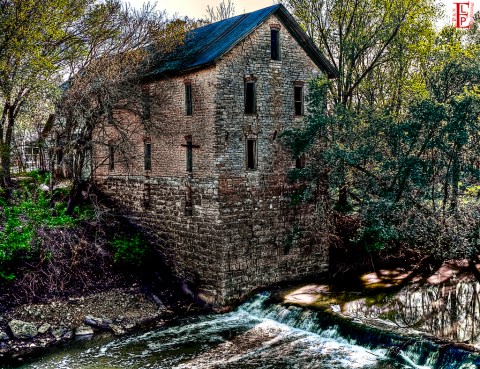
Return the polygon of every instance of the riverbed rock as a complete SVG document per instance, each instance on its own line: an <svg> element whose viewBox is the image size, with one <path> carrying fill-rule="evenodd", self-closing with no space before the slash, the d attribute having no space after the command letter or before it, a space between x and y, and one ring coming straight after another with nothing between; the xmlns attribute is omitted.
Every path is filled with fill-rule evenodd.
<svg viewBox="0 0 480 369"><path fill-rule="evenodd" d="M84 319L84 323L87 325L98 328L105 329L109 329L109 324L113 323L112 322L112 321L108 319L104 319L96 317L90 315L86 315Z"/></svg>
<svg viewBox="0 0 480 369"><path fill-rule="evenodd" d="M38 333L38 331L35 325L31 323L14 319L10 321L8 325L14 337L18 339L30 339L35 337Z"/></svg>
<svg viewBox="0 0 480 369"><path fill-rule="evenodd" d="M69 340L73 338L74 336L74 331L70 329L68 329L66 333L63 335L62 339L67 340Z"/></svg>
<svg viewBox="0 0 480 369"><path fill-rule="evenodd" d="M110 328L115 335L122 335L126 334L126 331L122 326L114 324L109 324Z"/></svg>
<svg viewBox="0 0 480 369"><path fill-rule="evenodd" d="M71 331L68 328L64 327L59 327L52 329L52 334L56 340L60 340L68 337L64 337Z"/></svg>
<svg viewBox="0 0 480 369"><path fill-rule="evenodd" d="M49 323L45 323L41 325L38 329L38 333L41 334L45 334L51 327L51 325Z"/></svg>
<svg viewBox="0 0 480 369"><path fill-rule="evenodd" d="M130 324L126 324L124 327L124 329L127 329L125 330L130 331L136 328L136 324L134 323L128 323Z"/></svg>
<svg viewBox="0 0 480 369"><path fill-rule="evenodd" d="M75 329L75 336L89 336L94 334L94 333L93 329L89 326L83 325L84 326L80 326Z"/></svg>
<svg viewBox="0 0 480 369"><path fill-rule="evenodd" d="M10 337L8 335L5 331L1 330L0 331L0 341L4 341L9 340Z"/></svg>

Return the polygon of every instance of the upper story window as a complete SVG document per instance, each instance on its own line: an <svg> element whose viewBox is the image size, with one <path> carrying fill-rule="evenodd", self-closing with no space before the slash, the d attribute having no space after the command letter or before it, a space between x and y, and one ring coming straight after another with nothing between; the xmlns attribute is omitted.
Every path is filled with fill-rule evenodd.
<svg viewBox="0 0 480 369"><path fill-rule="evenodd" d="M271 59L274 60L280 60L280 30L279 26L275 25L271 25L271 43L270 41L271 47Z"/></svg>
<svg viewBox="0 0 480 369"><path fill-rule="evenodd" d="M257 110L256 103L256 83L255 79L251 76L245 78L244 92L245 98L245 114L255 114Z"/></svg>
<svg viewBox="0 0 480 369"><path fill-rule="evenodd" d="M192 95L192 86L190 81L186 81L185 84L185 112L187 116L191 116L193 112Z"/></svg>
<svg viewBox="0 0 480 369"><path fill-rule="evenodd" d="M152 166L151 153L151 143L149 140L145 140L144 145L144 169L147 170L151 170Z"/></svg>
<svg viewBox="0 0 480 369"><path fill-rule="evenodd" d="M113 145L109 145L109 169L110 171L114 171L115 167L115 161L114 163L115 156L114 151L115 153L114 147Z"/></svg>
<svg viewBox="0 0 480 369"><path fill-rule="evenodd" d="M295 114L296 116L300 116L304 115L304 86L302 82L296 82L294 86L294 100Z"/></svg>
<svg viewBox="0 0 480 369"><path fill-rule="evenodd" d="M301 154L300 156L296 158L296 162L295 165L296 169L304 169L306 165L306 159L305 154Z"/></svg>

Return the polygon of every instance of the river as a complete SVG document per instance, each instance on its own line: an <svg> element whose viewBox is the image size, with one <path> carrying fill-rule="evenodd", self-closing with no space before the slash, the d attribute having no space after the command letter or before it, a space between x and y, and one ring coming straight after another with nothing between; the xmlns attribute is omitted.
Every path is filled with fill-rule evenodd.
<svg viewBox="0 0 480 369"><path fill-rule="evenodd" d="M260 293L229 313L184 318L159 329L133 336L81 342L72 345L68 350L56 351L33 362L23 365L22 368L53 369L156 368L193 368L197 369L208 368L248 368L280 369L284 368L367 369L398 369L402 368L427 369L480 369L480 356L450 345L436 344L421 336L402 334L369 326L355 319L348 319L337 314L302 306L297 306L280 302L269 293Z"/></svg>

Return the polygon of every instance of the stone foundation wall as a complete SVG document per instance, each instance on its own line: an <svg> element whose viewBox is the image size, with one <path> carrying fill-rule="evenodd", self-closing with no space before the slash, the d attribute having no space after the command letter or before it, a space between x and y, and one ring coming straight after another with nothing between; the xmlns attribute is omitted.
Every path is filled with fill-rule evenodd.
<svg viewBox="0 0 480 369"><path fill-rule="evenodd" d="M318 242L315 230L316 220L314 214L316 207L312 204L295 204L293 194L301 188L287 184L285 176L250 173L244 176L220 179L220 216L224 240L223 251L226 264L224 298L227 302L241 298L257 288L271 285L279 282L299 280L320 275L328 271L328 254L326 248Z"/></svg>
<svg viewBox="0 0 480 369"><path fill-rule="evenodd" d="M213 179L205 180L165 177L160 178L130 177L111 177L97 178L97 183L102 191L116 201L132 222L138 225L156 241L155 246L163 255L167 264L177 276L190 282L197 287L205 294L216 300L221 300L224 276L222 267L223 261L219 258L223 244L223 240L217 230L219 215L218 202L214 190L217 182ZM193 206L192 215L185 215L186 202L190 195Z"/></svg>
<svg viewBox="0 0 480 369"><path fill-rule="evenodd" d="M201 180L166 177L159 178L129 177L125 176L97 178L97 182L103 192L116 200L130 219L156 240L156 247L163 255L167 264L176 275L194 285L196 290L208 301L222 305L237 302L255 289L284 281L291 281L319 275L327 270L328 256L324 247L316 242L315 233L314 206L310 204L293 205L291 196L298 188L286 184L283 177L250 174L241 177ZM192 206L192 216L185 213L186 201L190 195Z"/></svg>

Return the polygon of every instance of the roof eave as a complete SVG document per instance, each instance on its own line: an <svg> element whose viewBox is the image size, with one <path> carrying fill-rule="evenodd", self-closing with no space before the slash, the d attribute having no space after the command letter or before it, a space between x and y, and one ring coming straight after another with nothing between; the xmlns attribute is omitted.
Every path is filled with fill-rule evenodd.
<svg viewBox="0 0 480 369"><path fill-rule="evenodd" d="M152 73L148 75L143 78L143 82L146 83L155 81L174 76L177 76L193 72L194 71L208 68L216 64L216 61L211 61L188 68L172 70L167 70L160 72L156 73Z"/></svg>

